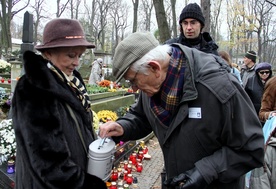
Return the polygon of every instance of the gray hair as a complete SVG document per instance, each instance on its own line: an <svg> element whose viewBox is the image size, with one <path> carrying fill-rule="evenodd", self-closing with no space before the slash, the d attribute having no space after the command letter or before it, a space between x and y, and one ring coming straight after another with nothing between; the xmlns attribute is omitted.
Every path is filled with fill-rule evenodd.
<svg viewBox="0 0 276 189"><path fill-rule="evenodd" d="M143 56L142 58L133 63L130 69L136 72L142 73L146 75L148 75L148 71L147 73L149 67L147 63L152 60L154 60L160 62L164 62L166 58L166 57L171 51L171 46L166 44L164 45L160 45L156 47Z"/></svg>

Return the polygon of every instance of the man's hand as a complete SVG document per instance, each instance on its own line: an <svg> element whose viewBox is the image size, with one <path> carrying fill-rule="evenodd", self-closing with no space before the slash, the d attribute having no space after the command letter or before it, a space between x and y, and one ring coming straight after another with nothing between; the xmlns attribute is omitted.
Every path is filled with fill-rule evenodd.
<svg viewBox="0 0 276 189"><path fill-rule="evenodd" d="M164 181L164 185L166 186L177 187L177 186L181 189L203 189L207 187L207 183L206 182L200 173L196 168L194 168L192 169L175 177Z"/></svg>
<svg viewBox="0 0 276 189"><path fill-rule="evenodd" d="M99 131L99 135L101 138L108 137L116 136L120 136L124 134L124 131L121 125L120 126L117 122L111 121L105 123L101 125L100 124Z"/></svg>

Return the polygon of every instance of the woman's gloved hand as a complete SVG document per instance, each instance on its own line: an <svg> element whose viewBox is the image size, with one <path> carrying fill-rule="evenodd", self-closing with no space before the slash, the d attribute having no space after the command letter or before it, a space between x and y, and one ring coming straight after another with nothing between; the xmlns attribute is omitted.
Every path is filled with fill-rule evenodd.
<svg viewBox="0 0 276 189"><path fill-rule="evenodd" d="M203 189L207 187L207 183L204 179L203 177L197 169L196 167L194 168L173 178L164 181L164 185L170 187L177 187L177 185L179 189Z"/></svg>

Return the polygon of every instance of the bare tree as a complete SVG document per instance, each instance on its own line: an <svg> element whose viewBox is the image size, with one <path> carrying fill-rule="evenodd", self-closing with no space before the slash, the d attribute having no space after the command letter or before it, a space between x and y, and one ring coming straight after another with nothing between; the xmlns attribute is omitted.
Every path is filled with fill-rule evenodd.
<svg viewBox="0 0 276 189"><path fill-rule="evenodd" d="M156 37L162 42L172 37L177 36L177 16L179 9L178 5L181 1L171 0L132 0L132 2L125 0L121 0L122 5L125 3L132 3L134 7L127 10L122 10L119 6L117 11L113 7L120 1L112 0L57 0L57 11L49 15L50 11L32 12L35 14L34 19L34 39L36 42L36 37L40 38L42 31L39 26L45 23L40 20L44 17L51 17L51 15L58 17L62 15L80 20L85 30L86 34L92 36L94 39L93 43L97 46L97 50L101 50L114 49L119 41L124 38L125 32L129 31L133 32L139 30L154 32ZM276 20L273 13L275 12L275 4L273 0L201 0L201 6L206 20L204 31L209 31L221 48L228 50L230 55L234 57L240 57L248 50L253 50L257 52L261 60L271 61L276 63L275 53L276 41ZM15 30L19 28L17 24L12 24L12 15L17 12L9 10L9 7L18 8L19 5L13 7L14 4L19 2L20 0L0 0L2 8L0 13L1 29L0 48L8 49L11 44L11 34L5 33L10 28ZM153 25L157 22L158 29L153 30ZM129 19L132 13L134 17L137 9L136 18ZM156 18L152 17L153 7L155 11ZM188 3L192 1L184 0L181 5ZM82 7L84 5L85 12L81 15ZM40 3L45 0L36 0L37 5ZM222 24L227 24L227 27L221 28ZM21 0L21 5L26 0ZM39 19L38 14L42 17ZM18 37L19 32L16 32ZM40 7L47 7L42 5Z"/></svg>
<svg viewBox="0 0 276 189"><path fill-rule="evenodd" d="M210 10L211 4L210 0L201 0L201 7L203 14L203 15L205 19L205 28L204 26L203 31L210 32L210 12L211 12Z"/></svg>
<svg viewBox="0 0 276 189"><path fill-rule="evenodd" d="M45 1L43 0L36 0L34 5L31 5L31 6L34 10L34 40L33 38L34 42L34 45L36 45L38 40L38 38L40 38L40 41L42 36L39 37L38 28L39 28L40 23L43 18L48 18L45 16L43 16L46 11L44 10L45 4L44 5Z"/></svg>
<svg viewBox="0 0 276 189"><path fill-rule="evenodd" d="M87 0L84 1L85 13L86 13L85 16L86 17L88 18L84 20L87 20L87 24L83 24L88 26L84 29L86 29L86 33L90 34L92 36L96 36L93 34L97 32L95 32L96 26L94 29L94 24L93 24L95 19L96 9L96 0L94 0L90 1L92 0L85 1ZM97 46L95 39L93 39L96 46ZM87 2L92 4L89 4L91 5L87 4Z"/></svg>
<svg viewBox="0 0 276 189"><path fill-rule="evenodd" d="M267 32L266 34L266 29L265 25L270 24L271 16L272 18L273 14L271 11L273 7L272 5L268 5L266 2L258 1L252 1L254 9L254 12L256 23L254 26L254 32L256 32L258 41L258 51L259 59L261 62L264 58L264 57L265 51L263 51L263 48L266 48L266 44L267 40L269 40L268 36L269 36Z"/></svg>
<svg viewBox="0 0 276 189"><path fill-rule="evenodd" d="M159 39L161 43L165 42L166 40L170 39L170 33L166 16L164 8L163 0L153 0L154 8L155 6L156 18L159 30L160 39Z"/></svg>
<svg viewBox="0 0 276 189"><path fill-rule="evenodd" d="M3 48L5 52L12 48L11 38L11 32L10 28L11 26L11 22L14 16L18 13L23 10L28 6L29 2L29 0L21 7L16 10L12 10L16 4L20 2L22 0L1 0L1 9L2 7L0 14L1 27L2 31L1 31L0 50L0 58L2 55Z"/></svg>
<svg viewBox="0 0 276 189"><path fill-rule="evenodd" d="M172 18L172 26L173 36L174 38L177 37L178 34L177 29L177 24L176 13L175 8L176 10L175 4L176 6L176 0L171 0L171 4L172 16L173 20Z"/></svg>
<svg viewBox="0 0 276 189"><path fill-rule="evenodd" d="M152 19L151 18L152 16L153 4L152 0L150 2L147 0L142 0L142 7L141 7L143 12L142 15L143 15L142 20L142 21L144 28L142 28L146 31L150 31L151 30L151 26L152 22L151 24ZM141 21L141 16L140 19Z"/></svg>
<svg viewBox="0 0 276 189"><path fill-rule="evenodd" d="M107 25L107 15L110 9L116 2L116 0L98 0L96 1L98 4L99 10L98 14L99 13L98 17L100 22L100 28L98 33L97 34L97 39L100 45L100 48L103 49L105 44L105 29Z"/></svg>
<svg viewBox="0 0 276 189"><path fill-rule="evenodd" d="M125 3L122 2L122 0L118 0L113 6L110 13L111 17L113 18L114 32L115 43L113 45L112 51L113 53L118 44L121 39L123 39L124 35L124 31L127 26L128 11L130 7ZM121 36L120 34L121 31Z"/></svg>
<svg viewBox="0 0 276 189"><path fill-rule="evenodd" d="M219 21L221 9L222 0L213 0L212 9L212 13L210 17L211 21L210 26L211 26L210 30L211 36L215 39L213 40L218 41L219 31L220 27L219 26Z"/></svg>
<svg viewBox="0 0 276 189"><path fill-rule="evenodd" d="M276 6L276 4L271 1L267 0L264 1L268 3L269 3L274 6Z"/></svg>
<svg viewBox="0 0 276 189"><path fill-rule="evenodd" d="M59 18L66 9L67 6L70 1L71 0L65 0L67 1L63 4L61 4L61 0L57 0L57 8L56 17Z"/></svg>
<svg viewBox="0 0 276 189"><path fill-rule="evenodd" d="M78 19L79 12L79 8L81 1L82 0L70 0L70 7L71 19Z"/></svg>
<svg viewBox="0 0 276 189"><path fill-rule="evenodd" d="M132 0L133 6L133 27L132 31L133 33L137 31L137 26L138 20L137 22L138 18L137 19L138 15L137 17L138 12L139 0Z"/></svg>

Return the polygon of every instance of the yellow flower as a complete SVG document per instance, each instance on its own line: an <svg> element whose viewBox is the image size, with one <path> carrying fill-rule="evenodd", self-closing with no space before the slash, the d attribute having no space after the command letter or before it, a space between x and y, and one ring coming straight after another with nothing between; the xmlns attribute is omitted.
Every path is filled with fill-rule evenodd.
<svg viewBox="0 0 276 189"><path fill-rule="evenodd" d="M106 110L102 110L98 112L97 115L100 121L105 123L109 120L114 121L116 121L118 117L116 113L112 111Z"/></svg>
<svg viewBox="0 0 276 189"><path fill-rule="evenodd" d="M93 126L95 131L99 130L99 119L96 112L92 111L93 115Z"/></svg>

